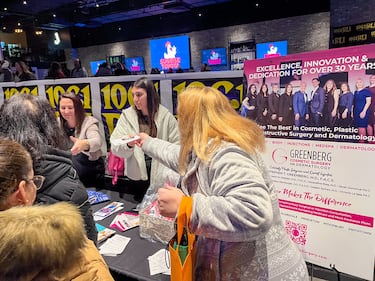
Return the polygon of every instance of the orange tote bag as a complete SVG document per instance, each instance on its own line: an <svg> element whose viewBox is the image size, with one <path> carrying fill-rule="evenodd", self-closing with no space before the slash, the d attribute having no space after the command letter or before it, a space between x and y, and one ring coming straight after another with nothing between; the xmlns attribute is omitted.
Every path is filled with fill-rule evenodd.
<svg viewBox="0 0 375 281"><path fill-rule="evenodd" d="M193 267L194 263L193 259L194 257L195 235L189 231L188 226L192 209L192 197L183 196L180 204L177 218L176 223L176 233L175 237L171 239L169 243L169 247L171 266L171 281L193 281Z"/></svg>

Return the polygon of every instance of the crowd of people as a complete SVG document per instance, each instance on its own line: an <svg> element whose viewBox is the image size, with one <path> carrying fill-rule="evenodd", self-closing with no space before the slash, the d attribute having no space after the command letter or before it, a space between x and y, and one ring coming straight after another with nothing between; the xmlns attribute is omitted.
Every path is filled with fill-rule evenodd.
<svg viewBox="0 0 375 281"><path fill-rule="evenodd" d="M51 174L41 175L39 171L34 174L35 166L39 166L40 160L30 155L30 148L9 138L0 137L0 257L0 280L24 281L41 280L51 280L114 281L109 269L94 242L87 237L86 221L82 217L78 207L68 198L60 201L54 199L47 203L42 205L38 202L42 192L47 198L46 183L55 180ZM60 189L48 187L50 195L74 194L75 190L68 190L62 181ZM32 104L22 104L32 110Z"/></svg>
<svg viewBox="0 0 375 281"><path fill-rule="evenodd" d="M27 63L23 61L15 61L13 65L13 70L9 60L5 60L1 63L0 76L0 82L10 82L14 81L17 82L33 80L37 80L38 78ZM88 71L86 69L79 58L75 58L73 62L73 68L68 70L66 62L62 63L55 61L51 62L47 71L47 74L42 78L47 79L77 78L89 77ZM128 75L132 74L130 71L126 70L125 66L121 63L117 63L113 65L114 71L108 63L103 63L99 68L97 73L93 73L93 76L123 75Z"/></svg>
<svg viewBox="0 0 375 281"><path fill-rule="evenodd" d="M182 197L188 198L193 210L189 226L198 239L194 270L195 280L220 279L230 275L237 281L246 277L252 280L308 280L308 272L301 253L288 236L282 222L275 190L260 155L266 143L261 128L253 121L242 117L234 110L226 96L212 87L196 87L188 88L178 96L178 120L161 103L153 81L141 76L132 86L133 105L123 110L110 139L110 148L115 155L125 158L125 175L131 179L144 182L141 198L148 187L161 181L160 176L165 175L164 184L156 189L160 211L164 216L175 217ZM0 242L0 256L16 252L18 263L8 266L6 259L0 258L0 276L8 280L48 280L52 278L63 280L113 280L107 265L97 250L97 232L86 188L92 186L101 187L105 170L103 158L106 152L106 144L96 119L86 114L79 96L66 92L59 97L58 104L59 118L46 98L20 93L4 101L0 109L0 216L4 225L0 234L8 239ZM28 267L24 257L36 257L40 253L38 247L29 247L26 238L24 243L15 243L24 237L32 236L34 245L45 245L50 240L37 239L38 233L48 233L53 240L48 251L43 252L43 259L34 262ZM29 225L12 237L10 226L18 227L26 217ZM125 143L121 140L137 135L141 138ZM221 256L225 263L215 259L206 260L208 256ZM172 173L177 182L168 182L168 177ZM214 248L220 251L211 255ZM51 223L41 224L41 220ZM22 205L26 207L13 209Z"/></svg>
<svg viewBox="0 0 375 281"><path fill-rule="evenodd" d="M11 81L19 82L33 80L37 80L38 78L29 65L25 62L21 60L15 61L13 64L13 68L9 60L3 60L0 64L0 82L13 82ZM89 77L89 73L83 65L79 57L73 60L73 69L68 69L66 62L62 62L52 61L50 64L46 74L42 79L52 79L75 78ZM127 69L124 63L120 62L116 62L111 65L107 62L100 64L96 73L92 73L93 77L126 75L143 75L148 74L146 70L139 72L133 72ZM179 67L174 70L170 68L165 71L165 73L183 73L186 71ZM151 69L150 74L159 74L164 72L155 67ZM200 71L210 71L209 65L203 64ZM190 67L186 72L195 72L194 68Z"/></svg>
<svg viewBox="0 0 375 281"><path fill-rule="evenodd" d="M319 78L314 78L310 81L313 89L309 94L307 91L307 81L300 81L297 91L291 82L284 86L284 91L280 92L280 85L277 83L272 83L270 91L268 85L264 83L260 85L254 84L249 84L246 96L242 102L241 115L255 121L260 125L264 126L271 125L275 126L280 125L291 130L294 128L304 126L321 127L325 126L330 128L337 127L344 127L342 128L354 127L358 129L358 134L362 136L375 136L375 75L369 75L369 83L367 87L364 78L357 78L352 91L348 82L337 82L333 79L328 79L322 86Z"/></svg>

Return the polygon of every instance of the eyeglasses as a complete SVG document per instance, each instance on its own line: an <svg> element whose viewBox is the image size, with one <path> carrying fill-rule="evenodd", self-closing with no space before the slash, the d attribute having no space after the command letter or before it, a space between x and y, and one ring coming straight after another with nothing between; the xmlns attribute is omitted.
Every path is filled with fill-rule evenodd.
<svg viewBox="0 0 375 281"><path fill-rule="evenodd" d="M44 182L45 178L45 177L40 175L36 175L31 179L25 179L27 182L32 181L34 184L37 190L39 190L42 186Z"/></svg>

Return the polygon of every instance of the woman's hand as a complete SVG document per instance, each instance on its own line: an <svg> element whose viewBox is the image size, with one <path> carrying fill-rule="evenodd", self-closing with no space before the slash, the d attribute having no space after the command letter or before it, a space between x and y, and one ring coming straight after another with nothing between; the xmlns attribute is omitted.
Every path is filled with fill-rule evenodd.
<svg viewBox="0 0 375 281"><path fill-rule="evenodd" d="M139 139L134 142L137 146L142 147L143 144L146 139L150 138L150 136L148 134L144 133L140 133L137 135L141 138Z"/></svg>
<svg viewBox="0 0 375 281"><path fill-rule="evenodd" d="M135 135L137 136L132 135L134 134L130 134L122 138L122 140L127 141L129 142L126 143L129 148L133 148L136 143L138 139L137 137L139 136ZM137 139L133 140L129 140L133 138L136 137Z"/></svg>
<svg viewBox="0 0 375 281"><path fill-rule="evenodd" d="M161 215L174 218L176 216L181 200L184 195L182 191L178 188L169 186L167 186L159 188L158 193L158 204Z"/></svg>
<svg viewBox="0 0 375 281"><path fill-rule="evenodd" d="M90 147L88 140L83 139L79 139L73 136L70 136L71 141L74 143L71 149L72 156L73 155L77 155L77 154L82 152L83 151L88 151Z"/></svg>

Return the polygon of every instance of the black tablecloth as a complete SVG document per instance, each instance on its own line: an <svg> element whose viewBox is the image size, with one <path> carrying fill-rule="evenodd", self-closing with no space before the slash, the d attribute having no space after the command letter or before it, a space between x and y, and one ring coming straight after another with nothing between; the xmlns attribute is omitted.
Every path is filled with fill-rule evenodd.
<svg viewBox="0 0 375 281"><path fill-rule="evenodd" d="M158 242L152 242L146 239L140 237L139 227L136 227L123 232L116 230L117 234L131 238L131 239L122 254L114 257L110 256L103 256L109 267L112 271L120 274L129 277L139 280L155 281L169 281L171 276L163 274L150 275L149 267L147 258L155 253L159 250L167 247L168 246ZM119 193L114 191L106 190L101 190L99 191L108 194L112 201L109 201L92 206L94 212L98 210L113 201L124 202L124 209L121 210L104 219L96 222L102 225L108 227L117 214L126 211L132 211L137 206L138 202L133 199L133 195L129 194L125 194L120 198Z"/></svg>

